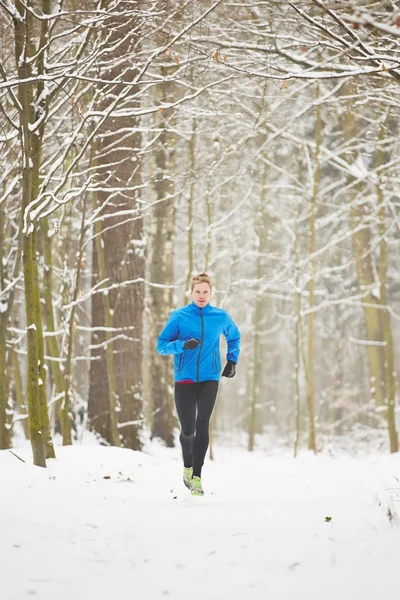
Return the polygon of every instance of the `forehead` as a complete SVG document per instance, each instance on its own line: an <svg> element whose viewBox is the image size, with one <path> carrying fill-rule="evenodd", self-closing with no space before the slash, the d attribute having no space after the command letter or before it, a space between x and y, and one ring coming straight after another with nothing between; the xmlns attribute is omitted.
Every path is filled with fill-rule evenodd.
<svg viewBox="0 0 400 600"><path fill-rule="evenodd" d="M204 282L200 283L196 283L193 287L192 293L193 291L193 293L197 291L201 292L210 291L210 287L208 283Z"/></svg>

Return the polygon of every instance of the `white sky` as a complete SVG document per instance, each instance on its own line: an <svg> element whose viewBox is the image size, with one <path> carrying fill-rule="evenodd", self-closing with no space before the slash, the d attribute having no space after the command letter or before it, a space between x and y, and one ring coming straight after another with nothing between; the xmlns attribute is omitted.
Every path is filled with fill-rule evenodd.
<svg viewBox="0 0 400 600"><path fill-rule="evenodd" d="M207 461L203 471L205 497L192 497L181 481L181 462L179 449L168 450L151 443L143 453L95 445L88 437L85 444L57 449L57 461L50 461L48 470L32 467L30 446L14 450L28 463L22 463L8 451L1 451L0 538L1 600L82 600L90 597L97 600L132 599L214 600L218 599L261 600L305 599L310 600L369 600L398 598L400 588L399 560L400 537L400 460L398 455L376 454L358 458L317 456L304 452L295 461L289 454L277 456L260 451L250 454L243 450L215 447L215 462ZM386 513L389 509L396 517L391 523Z"/></svg>

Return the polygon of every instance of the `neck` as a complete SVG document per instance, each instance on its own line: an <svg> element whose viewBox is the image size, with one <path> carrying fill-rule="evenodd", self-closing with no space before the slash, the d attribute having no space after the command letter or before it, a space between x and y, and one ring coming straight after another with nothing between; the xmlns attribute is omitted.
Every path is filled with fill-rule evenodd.
<svg viewBox="0 0 400 600"><path fill-rule="evenodd" d="M206 304L202 306L198 306L193 300L192 302L192 306L193 310L200 311L205 310L209 307L209 303Z"/></svg>

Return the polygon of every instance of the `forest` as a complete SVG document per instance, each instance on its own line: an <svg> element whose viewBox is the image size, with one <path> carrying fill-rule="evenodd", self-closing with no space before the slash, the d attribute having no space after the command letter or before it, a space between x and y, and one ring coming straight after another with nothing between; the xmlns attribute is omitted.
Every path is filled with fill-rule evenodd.
<svg viewBox="0 0 400 600"><path fill-rule="evenodd" d="M189 302L191 276L206 271L213 280L212 304L228 310L241 330L242 340L236 379L221 384L210 439L230 439L252 451L264 435L283 440L297 454L301 447L317 454L330 436L346 436L356 441L383 431L388 453L398 452L399 407L400 279L399 115L400 101L400 10L397 2L372 0L80 0L0 0L0 449L9 449L29 439L35 465L44 467L56 451L56 437L64 446L79 443L84 431L92 431L102 444L140 450L146 435L170 447L177 443L172 361L155 353L158 335L172 310Z"/></svg>

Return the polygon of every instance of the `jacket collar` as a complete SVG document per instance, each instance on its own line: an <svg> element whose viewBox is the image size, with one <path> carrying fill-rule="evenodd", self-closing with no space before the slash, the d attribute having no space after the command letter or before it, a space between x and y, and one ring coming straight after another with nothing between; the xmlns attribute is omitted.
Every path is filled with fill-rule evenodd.
<svg viewBox="0 0 400 600"><path fill-rule="evenodd" d="M197 316L200 316L200 314L207 314L211 309L210 303L209 305L208 303L205 307L201 308L199 307L192 301L190 305L191 312Z"/></svg>

